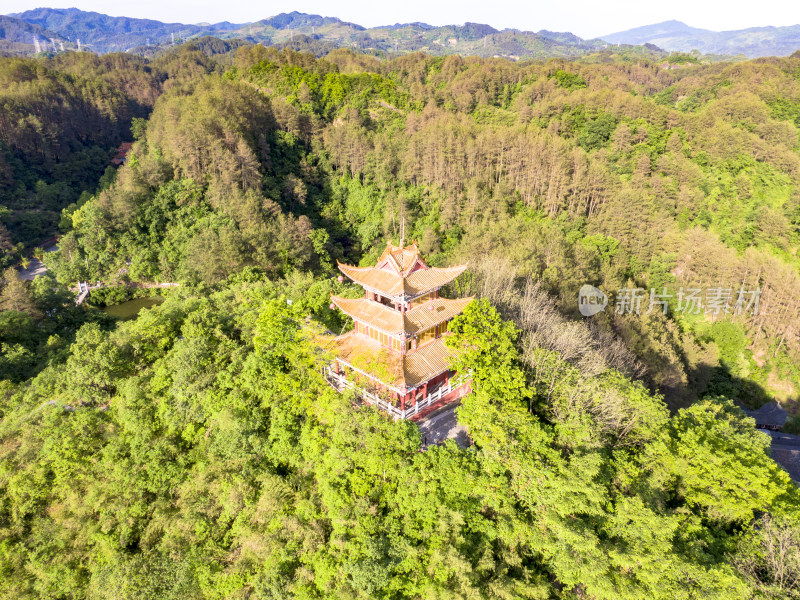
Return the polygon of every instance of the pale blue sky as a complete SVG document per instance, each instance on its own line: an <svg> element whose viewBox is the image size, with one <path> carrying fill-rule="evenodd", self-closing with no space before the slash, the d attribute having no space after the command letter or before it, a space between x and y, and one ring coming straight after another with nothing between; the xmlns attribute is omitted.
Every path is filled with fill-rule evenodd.
<svg viewBox="0 0 800 600"><path fill-rule="evenodd" d="M190 23L227 21L238 22L256 21L282 12L298 11L336 17L369 27L400 22L424 21L433 25L460 24L466 21L487 23L499 29L510 27L525 30L546 29L571 32L587 38L671 19L681 20L692 26L716 30L740 29L755 26L800 24L800 3L795 0L732 0L728 1L678 0L661 1L611 0L579 0L539 2L533 1L492 0L488 1L386 0L372 2L308 0L268 2L228 2L201 0L139 0L130 3L93 0L0 0L0 14L19 12L40 6L73 7L118 16L158 19L162 21Z"/></svg>

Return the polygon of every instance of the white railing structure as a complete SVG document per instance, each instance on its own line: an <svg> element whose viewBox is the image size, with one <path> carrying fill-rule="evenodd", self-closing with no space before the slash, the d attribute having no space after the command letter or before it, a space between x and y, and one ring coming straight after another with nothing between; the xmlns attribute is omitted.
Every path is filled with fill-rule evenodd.
<svg viewBox="0 0 800 600"><path fill-rule="evenodd" d="M343 374L335 372L329 365L322 371L326 379L336 390L350 389L354 390L359 398L367 404L374 405L386 412L396 420L408 419L416 415L421 411L437 402L453 390L449 380L440 385L423 399L417 402L412 406L403 410L375 394L349 381Z"/></svg>
<svg viewBox="0 0 800 600"><path fill-rule="evenodd" d="M82 282L79 281L78 286L79 295L76 301L76 306L81 305L88 295L89 293L89 288L88 283Z"/></svg>

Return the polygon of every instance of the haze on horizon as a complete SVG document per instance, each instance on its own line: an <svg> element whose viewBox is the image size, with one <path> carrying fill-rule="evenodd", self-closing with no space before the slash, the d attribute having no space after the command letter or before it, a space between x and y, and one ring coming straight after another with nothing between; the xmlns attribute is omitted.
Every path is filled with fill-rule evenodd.
<svg viewBox="0 0 800 600"><path fill-rule="evenodd" d="M682 21L691 26L719 31L766 26L783 26L800 24L800 3L788 7L785 0L767 0L757 3L741 0L701 2L689 0L675 0L669 3L643 3L632 0L610 0L603 2L588 0L574 0L569 3L522 3L511 0L499 0L489 3L470 0L463 2L446 1L437 3L409 0L402 3L374 3L367 5L352 0L332 3L322 0L264 3L248 1L231 4L201 0L179 0L168 2L153 0L141 0L134 4L112 4L98 0L3 0L2 14L16 13L44 6L55 8L76 8L110 15L153 19L165 22L195 23L228 21L238 23L257 21L284 12L296 11L334 17L368 27L410 22L423 22L433 25L461 24L465 22L486 23L498 29L569 31L586 39L673 19Z"/></svg>

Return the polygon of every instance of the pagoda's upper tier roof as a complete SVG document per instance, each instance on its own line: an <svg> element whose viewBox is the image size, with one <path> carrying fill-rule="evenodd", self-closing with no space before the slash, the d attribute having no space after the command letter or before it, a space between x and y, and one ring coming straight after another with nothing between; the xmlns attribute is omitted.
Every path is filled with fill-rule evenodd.
<svg viewBox="0 0 800 600"><path fill-rule="evenodd" d="M414 334L431 328L438 324L451 319L462 312L467 304L471 301L472 297L457 299L436 298L419 305L404 313L395 310L378 302L365 299L348 299L332 296L332 301L344 312L354 319L392 335L399 335L403 333Z"/></svg>
<svg viewBox="0 0 800 600"><path fill-rule="evenodd" d="M358 267L342 264L338 265L340 270L352 280L365 288L389 298L404 299L416 297L439 288L452 281L467 269L467 265L444 268L428 267L415 244L405 247L388 245L374 267Z"/></svg>

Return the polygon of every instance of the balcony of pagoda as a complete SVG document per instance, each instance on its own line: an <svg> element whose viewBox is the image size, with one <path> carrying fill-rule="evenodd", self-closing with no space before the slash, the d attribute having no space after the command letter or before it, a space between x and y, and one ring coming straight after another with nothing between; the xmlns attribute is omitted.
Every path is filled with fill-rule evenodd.
<svg viewBox="0 0 800 600"><path fill-rule="evenodd" d="M325 369L323 374L330 384L339 391L352 390L357 398L368 405L376 406L397 420L421 418L443 406L461 398L470 391L469 382L454 382L454 372L448 371L440 374L416 388L403 391L391 389L363 373L359 373L362 377L354 376L354 372L359 372L355 369L335 363Z"/></svg>

